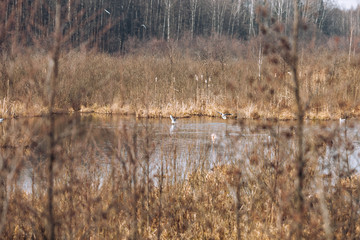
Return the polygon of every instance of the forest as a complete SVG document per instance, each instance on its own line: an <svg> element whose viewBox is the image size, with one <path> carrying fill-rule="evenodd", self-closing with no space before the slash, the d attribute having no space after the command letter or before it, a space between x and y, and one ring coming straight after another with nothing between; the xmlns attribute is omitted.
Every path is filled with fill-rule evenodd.
<svg viewBox="0 0 360 240"><path fill-rule="evenodd" d="M146 1L136 0L88 0L62 0L61 5L61 25L63 38L62 45L67 49L74 49L85 43L87 48L94 48L100 51L112 53L116 52L125 53L130 50L129 41L135 39L142 41L148 41L152 39L171 41L178 41L182 39L193 39L199 37L209 38L223 36L228 38L247 41L261 35L261 25L268 26L276 22L282 23L282 34L290 36L293 17L293 1L277 0L150 0ZM21 0L6 0L1 3L1 32L0 45L3 52L10 43L17 43L23 46L30 46L37 45L39 41L42 46L49 46L55 24L55 1ZM308 40L315 36L320 42L329 37L346 37L359 35L359 9L351 10L341 10L330 0L298 0L298 6L302 22L309 30L301 36L302 40Z"/></svg>

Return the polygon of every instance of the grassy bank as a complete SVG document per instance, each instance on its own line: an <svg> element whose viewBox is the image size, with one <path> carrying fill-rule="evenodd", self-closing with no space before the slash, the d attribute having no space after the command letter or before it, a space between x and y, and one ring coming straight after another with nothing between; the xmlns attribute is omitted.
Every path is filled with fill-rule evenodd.
<svg viewBox="0 0 360 240"><path fill-rule="evenodd" d="M167 117L170 113L179 117L196 115L219 116L216 111L231 113L240 118L259 118L294 119L294 101L291 78L287 65L275 55L262 56L262 62L260 67L257 44L242 45L238 42L217 42L200 47L183 50L175 44L152 43L138 51L122 56L113 56L97 53L73 51L61 54L59 76L56 88L56 112L70 112L74 111L122 114L132 114L138 117ZM337 119L344 116L355 117L360 116L359 97L359 60L347 61L347 57L340 53L331 53L326 49L310 53L304 47L299 60L299 74L303 98L307 105L306 118L313 119ZM0 93L3 97L0 104L0 116L5 117L42 115L46 113L46 102L44 96L48 71L48 60L47 55L32 52L30 53L20 53L11 57L3 57L2 64Z"/></svg>

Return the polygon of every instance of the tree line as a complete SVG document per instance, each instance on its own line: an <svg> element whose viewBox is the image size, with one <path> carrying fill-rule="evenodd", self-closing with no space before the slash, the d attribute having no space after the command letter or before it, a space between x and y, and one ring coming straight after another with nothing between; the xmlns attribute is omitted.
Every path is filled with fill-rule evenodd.
<svg viewBox="0 0 360 240"><path fill-rule="evenodd" d="M261 34L260 25L268 25L281 22L281 31L286 35L290 35L294 11L293 6L293 1L281 0L145 0L61 0L62 12L61 17L62 21L63 45L71 48L84 46L108 52L126 51L126 42L130 39L135 38L144 41L155 38L169 41L185 38L192 39L198 37L227 36L231 38L248 40ZM0 18L1 22L0 35L0 46L1 50L8 49L9 44L33 45L39 42L41 46L50 45L55 24L55 0L4 0L0 5ZM341 10L330 0L298 0L298 8L303 25L311 28L310 34L329 36L357 36L359 31L360 8L349 10Z"/></svg>

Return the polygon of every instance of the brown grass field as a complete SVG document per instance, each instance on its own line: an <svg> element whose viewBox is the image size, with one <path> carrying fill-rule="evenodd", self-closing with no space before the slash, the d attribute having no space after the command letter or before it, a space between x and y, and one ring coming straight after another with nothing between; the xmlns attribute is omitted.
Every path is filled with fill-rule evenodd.
<svg viewBox="0 0 360 240"><path fill-rule="evenodd" d="M279 54L270 50L258 40L243 42L224 39L209 41L198 39L192 47L179 43L152 40L140 47L134 47L125 55L118 56L82 50L61 51L58 60L58 75L51 77L56 72L50 62L57 57L29 49L16 49L11 54L2 56L0 73L1 87L0 115L6 120L1 124L2 135L0 141L1 164L0 175L1 197L0 234L2 239L358 239L360 235L359 174L349 164L349 155L355 151L354 142L349 137L342 127L331 128L321 127L315 132L303 132L293 126L278 131L275 120L293 120L299 117L291 65ZM74 112L134 115L141 122L151 118L164 117L219 116L218 111L233 114L241 127L243 119L272 120L264 124L260 122L254 132L267 130L272 138L271 142L258 141L249 149L238 151L240 138L232 138L226 149L230 162L217 155L215 168L208 168L209 149L205 149L198 159L188 159L188 168L182 173L176 160L177 149L167 149L153 143L153 133L151 128L116 129L108 133L114 141L110 151L105 153L96 143L97 136L91 131L83 130L76 125L79 115ZM359 117L359 100L360 60L354 56L349 62L345 51L336 48L300 46L298 58L298 72L301 104L304 108L306 119L322 120ZM31 168L32 180L31 192L26 192L18 184L22 171ZM25 118L32 116L46 116L50 111L49 124L36 124L36 118ZM54 101L48 100L49 80L54 79ZM70 113L66 121L62 122L53 113ZM155 149L160 149L161 155L155 162L152 157ZM20 127L8 118L19 117L22 123Z"/></svg>
<svg viewBox="0 0 360 240"><path fill-rule="evenodd" d="M174 43L165 43L154 40L124 56L113 56L105 54L72 50L61 54L59 61L59 76L56 85L56 111L66 113L75 111L132 115L139 117L166 117L170 114L180 116L218 116L217 111L232 113L234 117L252 119L276 119L285 120L297 118L293 113L295 108L290 69L284 60L276 54L264 55L259 74L259 43L255 41L246 44L224 39L215 40L211 43L200 39L190 48ZM359 59L355 56L349 63L345 52L324 48L310 50L304 46L299 54L299 78L301 83L302 97L306 106L306 118L324 120L345 117L358 117L360 113L359 100ZM47 102L44 102L44 91L48 74L48 58L46 54L26 50L3 58L0 79L3 84L0 90L2 96L0 114L4 118L24 116L40 116L47 113Z"/></svg>

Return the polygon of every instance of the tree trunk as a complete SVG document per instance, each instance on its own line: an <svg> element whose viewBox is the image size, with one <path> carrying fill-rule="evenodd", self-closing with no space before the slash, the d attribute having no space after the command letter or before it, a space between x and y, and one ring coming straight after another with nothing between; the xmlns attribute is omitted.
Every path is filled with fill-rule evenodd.
<svg viewBox="0 0 360 240"><path fill-rule="evenodd" d="M194 35L195 20L196 12L197 8L198 0L190 0L190 4L191 18L191 30L190 28L191 35L191 39L193 39Z"/></svg>
<svg viewBox="0 0 360 240"><path fill-rule="evenodd" d="M171 0L168 0L167 9L167 40L169 43L170 37L170 32L171 34L170 27L170 16L171 4Z"/></svg>

